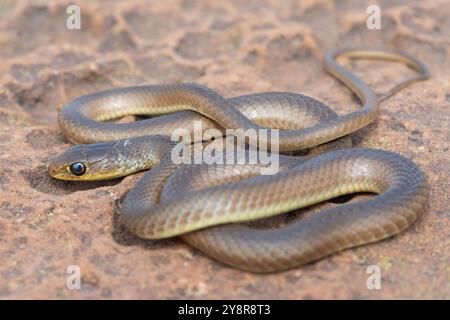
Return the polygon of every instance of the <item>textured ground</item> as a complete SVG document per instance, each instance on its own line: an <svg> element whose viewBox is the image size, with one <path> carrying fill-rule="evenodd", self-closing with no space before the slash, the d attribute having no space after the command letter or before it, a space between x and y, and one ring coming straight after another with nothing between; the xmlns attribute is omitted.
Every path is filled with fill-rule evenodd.
<svg viewBox="0 0 450 320"><path fill-rule="evenodd" d="M195 1L191 0L151 2L135 1L80 1L82 20L81 30L67 30L65 24L67 2L24 1L2 0L0 6L0 185L0 298L279 298L298 299L331 298L427 298L450 299L449 119L450 99L450 1L381 1L383 30L367 30L366 25L366 1ZM176 239L158 242L142 241L124 231L114 220L114 202L132 186L137 177L104 183L66 183L53 181L47 176L45 167L50 157L68 147L69 143L58 131L56 116L63 104L80 95L103 89L127 85L193 81L205 84L227 97L260 91L277 90L305 93L326 102L341 114L356 109L359 102L344 87L322 70L321 59L328 49L346 45L367 45L397 48L415 55L429 66L434 76L430 80L409 87L383 104L380 120L352 136L356 145L391 150L411 158L423 168L432 186L430 207L423 219L401 235L379 243L346 251L305 267L273 275L256 275L234 270L216 263ZM348 64L380 93L411 73L403 67L388 63L363 61ZM367 290L366 267L378 263L382 273L382 290ZM82 276L82 290L66 289L66 268L70 265L80 265Z"/></svg>

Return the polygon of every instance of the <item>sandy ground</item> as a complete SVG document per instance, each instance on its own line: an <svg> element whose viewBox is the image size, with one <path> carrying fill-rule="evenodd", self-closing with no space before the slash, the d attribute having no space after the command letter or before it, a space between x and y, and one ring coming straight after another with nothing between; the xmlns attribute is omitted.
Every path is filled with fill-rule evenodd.
<svg viewBox="0 0 450 320"><path fill-rule="evenodd" d="M298 299L337 298L365 299L390 298L450 299L449 125L450 91L450 1L369 1L381 5L381 30L366 29L368 1L192 1L78 1L82 15L81 30L67 30L65 9L72 1L4 1L0 4L0 298L139 298L257 298ZM359 102L337 81L323 71L321 61L325 52L335 47L366 45L401 49L417 57L427 64L433 74L431 79L408 87L383 104L380 120L353 135L354 145L391 150L412 159L424 170L432 186L430 207L425 216L411 228L392 239L346 251L298 269L271 275L256 275L232 269L213 261L176 239L157 242L143 241L124 231L114 218L114 203L136 182L137 176L115 181L85 184L56 182L48 177L45 168L49 158L71 145L60 133L56 121L57 112L64 104L78 96L103 89L129 85L192 81L205 84L227 97L262 91L288 91L304 93L325 102L341 114L354 110ZM404 67L390 63L358 61L347 65L381 93L411 73ZM368 290L366 268L371 265L379 265L381 269L381 290ZM80 291L66 288L67 269L71 265L79 265L82 278Z"/></svg>

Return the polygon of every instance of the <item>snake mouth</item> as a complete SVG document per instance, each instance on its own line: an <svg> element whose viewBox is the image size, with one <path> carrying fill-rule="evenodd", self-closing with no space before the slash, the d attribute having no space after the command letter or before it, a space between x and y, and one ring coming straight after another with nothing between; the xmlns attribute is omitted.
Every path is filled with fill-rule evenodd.
<svg viewBox="0 0 450 320"><path fill-rule="evenodd" d="M86 173L80 176L75 175L70 172L69 166L57 167L48 166L48 174L53 178L58 180L69 181L93 181L108 180L120 178L129 174L116 169L97 171L90 170L88 165L86 169Z"/></svg>
<svg viewBox="0 0 450 320"><path fill-rule="evenodd" d="M48 165L47 170L48 173L51 177L56 178L58 174L58 173L55 169L49 166Z"/></svg>
<svg viewBox="0 0 450 320"><path fill-rule="evenodd" d="M47 166L47 172L51 177L56 179L60 179L61 173L61 169L57 166L54 165L54 163L49 163Z"/></svg>
<svg viewBox="0 0 450 320"><path fill-rule="evenodd" d="M70 181L89 180L91 179L86 179L88 175L77 176L73 174L70 170L70 165L63 163L63 164L56 162L58 161L52 161L47 167L47 171L50 176L55 179L59 180Z"/></svg>
<svg viewBox="0 0 450 320"><path fill-rule="evenodd" d="M71 181L72 180L80 180L79 177L76 179L69 173L71 172L67 172L68 170L50 165L47 170L49 175L53 178L59 180Z"/></svg>

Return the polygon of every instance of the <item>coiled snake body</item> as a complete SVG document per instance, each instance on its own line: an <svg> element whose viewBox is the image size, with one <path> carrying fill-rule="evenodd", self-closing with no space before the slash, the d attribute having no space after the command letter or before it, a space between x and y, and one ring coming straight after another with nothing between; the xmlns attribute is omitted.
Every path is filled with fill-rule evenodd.
<svg viewBox="0 0 450 320"><path fill-rule="evenodd" d="M339 145L348 146L348 134L365 126L377 117L379 102L411 82L427 78L428 72L425 66L412 57L397 52L373 49L333 50L325 56L325 69L347 85L364 102L361 109L343 116L338 116L327 106L310 97L291 93L262 93L226 99L206 87L194 84L160 85L123 88L100 92L81 97L64 106L58 117L61 130L71 141L83 144L72 147L54 159L49 166L49 174L61 180L93 180L114 178L151 168L126 196L120 210L120 221L132 232L145 239L157 239L178 236L210 256L234 267L255 272L270 272L283 270L307 263L343 249L380 240L398 233L412 224L425 210L428 199L428 185L424 176L414 163L398 154L374 149L339 149ZM271 175L259 175L262 164L213 164L176 165L169 156L175 144L168 136L178 127L193 131L194 120L202 121L204 130L211 128L226 129L246 129L279 128L279 151L285 153L318 146L317 156L297 157L279 154L280 166L278 173ZM401 83L380 99L364 82L336 62L337 56L390 60L406 64L419 74ZM259 229L236 223L272 216L312 205L338 196L357 192L374 192L376 196L366 200L328 208L312 216L280 228L270 229ZM104 121L128 115L162 115L166 115L131 123L113 123Z"/></svg>

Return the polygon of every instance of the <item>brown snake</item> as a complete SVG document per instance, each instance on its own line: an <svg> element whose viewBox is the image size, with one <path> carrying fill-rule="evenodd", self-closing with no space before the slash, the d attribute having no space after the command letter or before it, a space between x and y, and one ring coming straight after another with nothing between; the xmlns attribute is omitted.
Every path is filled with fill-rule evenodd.
<svg viewBox="0 0 450 320"><path fill-rule="evenodd" d="M291 93L262 93L226 99L206 87L195 84L155 85L114 89L83 96L64 106L58 119L61 130L71 141L84 144L71 147L49 164L49 175L61 180L94 180L114 178L151 168L126 196L120 210L120 221L132 232L144 239L157 239L180 236L187 242L212 257L234 267L255 272L270 272L283 270L313 261L340 250L380 240L398 233L410 226L426 209L429 188L424 176L414 163L398 154L374 149L338 149L339 144L349 146L349 134L367 125L378 116L380 102L408 84L429 77L428 71L422 63L410 56L392 51L372 49L333 50L325 56L325 69L349 87L364 102L361 109L340 117L324 104L310 97ZM313 147L317 156L297 157L279 154L280 170L274 175L260 175L261 164L207 164L177 165L169 157L175 144L169 137L176 128L185 128L192 132L194 120L202 121L204 130L211 128L244 129L279 128L279 151L285 153ZM337 56L388 60L402 63L417 71L418 75L404 81L380 98L360 79L336 62ZM279 228L262 229L236 223L272 216L301 208L343 195L358 192L370 192L378 195L366 200L339 205ZM128 115L158 115L162 116L130 123L102 122Z"/></svg>

